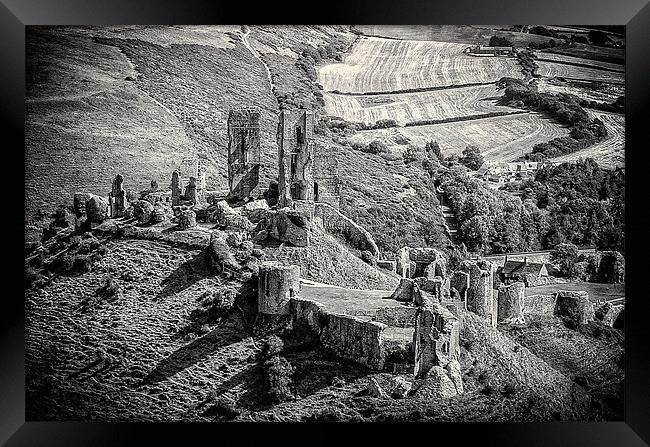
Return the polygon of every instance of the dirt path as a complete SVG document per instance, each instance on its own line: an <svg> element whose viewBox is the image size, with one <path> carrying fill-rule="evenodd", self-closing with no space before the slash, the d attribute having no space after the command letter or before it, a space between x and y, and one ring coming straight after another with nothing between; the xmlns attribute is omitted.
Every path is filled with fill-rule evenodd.
<svg viewBox="0 0 650 447"><path fill-rule="evenodd" d="M252 47L248 39L248 35L251 33L250 28L246 28L244 33L241 36L242 42L246 48L250 51L253 56L261 62L264 67L266 71L268 80L272 91L275 95L275 84L272 78L270 69L266 63L261 57L259 53L254 49Z"/></svg>

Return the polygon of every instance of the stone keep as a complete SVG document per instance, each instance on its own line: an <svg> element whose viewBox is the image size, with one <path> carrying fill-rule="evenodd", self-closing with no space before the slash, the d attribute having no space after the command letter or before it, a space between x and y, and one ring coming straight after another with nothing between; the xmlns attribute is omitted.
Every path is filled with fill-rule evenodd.
<svg viewBox="0 0 650 447"><path fill-rule="evenodd" d="M111 193L109 197L110 207L110 213L112 218L120 217L124 217L124 213L127 206L126 192L123 187L123 176L119 173L115 178L112 184L112 188Z"/></svg>
<svg viewBox="0 0 650 447"><path fill-rule="evenodd" d="M279 191L278 208L291 207L294 200L314 200L314 181L312 172L314 156L313 127L314 115L312 111L300 110L284 110L280 112L277 134L279 170L278 193Z"/></svg>
<svg viewBox="0 0 650 447"><path fill-rule="evenodd" d="M300 290L300 267L297 265L284 265L278 262L262 262L259 269L258 290L258 311L263 314L290 315L290 299L298 294Z"/></svg>
<svg viewBox="0 0 650 447"><path fill-rule="evenodd" d="M498 301L497 322L503 324L522 324L525 322L524 317L524 294L525 284L522 282L517 282L507 285L501 285L498 290Z"/></svg>
<svg viewBox="0 0 650 447"><path fill-rule="evenodd" d="M414 375L418 378L423 377L435 366L445 367L450 361L459 359L459 321L450 311L441 305L430 300L425 300L419 311L416 319L414 337L415 360Z"/></svg>
<svg viewBox="0 0 650 447"><path fill-rule="evenodd" d="M247 108L230 110L228 121L228 164L229 200L238 201L245 200L252 196L257 196L259 191L260 151L260 111L256 109Z"/></svg>
<svg viewBox="0 0 650 447"><path fill-rule="evenodd" d="M494 296L493 290L494 270L494 265L487 261L478 261L476 262L466 262L462 268L469 274L469 289L467 290L466 303L467 309L484 318L495 328L497 324L497 302Z"/></svg>

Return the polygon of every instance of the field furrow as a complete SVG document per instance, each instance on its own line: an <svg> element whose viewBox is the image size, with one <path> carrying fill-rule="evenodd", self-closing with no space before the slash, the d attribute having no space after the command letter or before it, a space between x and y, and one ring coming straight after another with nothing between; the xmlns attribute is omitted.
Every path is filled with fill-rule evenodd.
<svg viewBox="0 0 650 447"><path fill-rule="evenodd" d="M343 63L327 65L319 69L319 77L325 91L337 91L349 93L388 92L402 90L492 82L496 81L504 76L521 77L520 68L514 58L493 57L479 58L466 55L462 51L468 46L464 44L428 41L405 41L371 37L362 37L354 46Z"/></svg>
<svg viewBox="0 0 650 447"><path fill-rule="evenodd" d="M399 136L407 138L415 145L422 147L429 141L434 140L438 142L445 156L460 154L466 146L473 145L478 146L486 160L499 162L504 161L512 161L530 151L535 144L545 142L556 137L568 135L569 130L535 113L521 114L439 124L408 127L396 129L385 129L359 132L352 140L367 143L376 139L387 143L395 151L403 150L408 146L395 144L399 140Z"/></svg>
<svg viewBox="0 0 650 447"><path fill-rule="evenodd" d="M500 94L494 85L466 87L440 90L427 92L386 95L357 96L326 93L324 97L326 114L354 122L374 123L379 120L388 119L393 119L400 125L425 120L437 120L491 113L506 113L519 111L514 108L496 104Z"/></svg>
<svg viewBox="0 0 650 447"><path fill-rule="evenodd" d="M596 69L600 68L624 73L625 69L624 65L608 62L587 59L583 58L560 54L548 53L542 52L537 54L539 61L556 62L560 63L578 65L587 65Z"/></svg>
<svg viewBox="0 0 650 447"><path fill-rule="evenodd" d="M586 67L571 65L563 63L551 62L537 60L538 69L537 73L542 76L549 77L560 77L564 78L605 82L619 84L624 84L625 80L624 72L616 72Z"/></svg>
<svg viewBox="0 0 650 447"><path fill-rule="evenodd" d="M604 140L596 144L582 150L553 159L555 162L570 162L575 161L580 158L593 158L600 165L608 168L625 167L625 119L624 115L595 111L589 111L590 115L603 121L608 133L608 137Z"/></svg>

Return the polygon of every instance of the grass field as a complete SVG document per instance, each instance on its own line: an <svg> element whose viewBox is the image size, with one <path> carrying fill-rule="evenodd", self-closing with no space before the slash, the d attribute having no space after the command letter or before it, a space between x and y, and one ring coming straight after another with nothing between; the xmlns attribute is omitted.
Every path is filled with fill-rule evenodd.
<svg viewBox="0 0 650 447"><path fill-rule="evenodd" d="M616 84L602 84L597 90L586 85L568 83L557 79L547 78L538 78L537 83L538 91L542 92L559 93L566 93L575 95L583 99L600 102L606 102L610 103L615 101L618 97L625 94L625 89L624 85Z"/></svg>
<svg viewBox="0 0 650 447"><path fill-rule="evenodd" d="M319 79L325 91L337 91L350 93L383 92L446 86L455 86L472 83L494 82L504 76L521 77L520 68L515 59L502 57L476 58L462 53L466 45L453 43L425 41L404 41L371 37L363 37L355 44L343 63L327 65L319 69Z"/></svg>
<svg viewBox="0 0 650 447"><path fill-rule="evenodd" d="M589 111L590 115L603 121L608 133L608 137L602 141L582 150L553 159L553 161L560 162L568 162L575 161L580 158L592 158L601 166L612 169L616 167L625 168L625 116L620 114L609 113L597 111Z"/></svg>
<svg viewBox="0 0 650 447"><path fill-rule="evenodd" d="M394 119L401 125L406 123L424 120L436 120L453 118L497 112L512 112L518 110L511 107L498 105L497 100L501 95L494 85L485 85L430 91L426 92L368 96L360 95L354 96L325 93L325 110L328 115L340 117L348 121L357 122L373 123L382 119Z"/></svg>
<svg viewBox="0 0 650 447"><path fill-rule="evenodd" d="M559 77L573 79L606 82L610 83L621 84L625 84L625 74L621 71L610 71L594 68L578 66L564 63L550 62L539 60L537 62L538 67L537 74L547 77Z"/></svg>
<svg viewBox="0 0 650 447"><path fill-rule="evenodd" d="M365 35L404 40L414 40L448 42L474 45L478 42L487 45L491 36L505 37L518 47L524 47L531 43L538 43L547 42L550 38L539 35L501 30L510 26L492 25L357 25L354 27ZM559 41L558 39L550 39Z"/></svg>
<svg viewBox="0 0 650 447"><path fill-rule="evenodd" d="M618 64L625 64L625 48L621 48L599 47L591 45L577 43L570 47L558 47L550 49L546 49L543 53L549 53L558 54L581 58Z"/></svg>
<svg viewBox="0 0 650 447"><path fill-rule="evenodd" d="M445 156L460 154L467 145L474 145L478 146L486 160L495 161L511 161L530 151L535 144L547 141L558 136L568 135L569 130L535 113L521 114L439 124L408 127L396 129L387 129L358 132L353 140L367 143L375 139L386 141L394 151L403 151L408 146L396 144L397 135L408 138L412 143L422 147L430 140L434 140L438 142Z"/></svg>
<svg viewBox="0 0 650 447"><path fill-rule="evenodd" d="M557 62L582 66L582 65L597 69L602 69L620 72L624 72L626 68L622 64L593 60L577 57L562 54L558 54L543 52L538 52L537 55L539 61Z"/></svg>

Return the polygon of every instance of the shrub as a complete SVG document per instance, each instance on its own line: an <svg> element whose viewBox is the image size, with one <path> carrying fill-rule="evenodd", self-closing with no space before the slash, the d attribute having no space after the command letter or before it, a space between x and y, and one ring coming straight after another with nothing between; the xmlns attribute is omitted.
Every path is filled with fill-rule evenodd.
<svg viewBox="0 0 650 447"><path fill-rule="evenodd" d="M269 358L278 355L283 351L284 347L284 343L282 339L276 335L271 335L266 341L264 351L265 358Z"/></svg>
<svg viewBox="0 0 650 447"><path fill-rule="evenodd" d="M374 266L377 264L377 260L375 256L369 251L364 249L361 253L361 259L368 264L372 266Z"/></svg>
<svg viewBox="0 0 650 447"><path fill-rule="evenodd" d="M295 369L286 358L275 355L264 362L264 368L266 369L269 387L268 391L271 397L277 402L283 402L293 397L290 387L292 383L292 377L295 371Z"/></svg>
<svg viewBox="0 0 650 447"><path fill-rule="evenodd" d="M121 290L118 283L113 277L109 275L105 278L104 283L101 287L97 289L96 294L101 297L110 301L112 301L118 297Z"/></svg>
<svg viewBox="0 0 650 447"><path fill-rule="evenodd" d="M233 401L222 397L220 397L215 400L213 405L206 410L206 415L216 416L221 419L226 420L232 420L236 418L241 412L236 406Z"/></svg>
<svg viewBox="0 0 650 447"><path fill-rule="evenodd" d="M463 157L460 158L459 162L468 168L475 171L479 169L484 162L483 156L482 156L479 148L475 146L469 145L462 151Z"/></svg>
<svg viewBox="0 0 650 447"><path fill-rule="evenodd" d="M25 271L25 288L28 289L32 287L32 286L36 286L40 285L45 278L41 273L32 267L28 266Z"/></svg>
<svg viewBox="0 0 650 447"><path fill-rule="evenodd" d="M369 143L365 149L365 152L369 153L374 154L386 153L389 152L387 146L382 142L378 140L375 140L370 143Z"/></svg>
<svg viewBox="0 0 650 447"><path fill-rule="evenodd" d="M413 162L420 161L424 158L423 155L423 151L418 147L413 145L409 145L403 155L405 165Z"/></svg>

